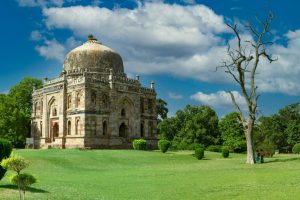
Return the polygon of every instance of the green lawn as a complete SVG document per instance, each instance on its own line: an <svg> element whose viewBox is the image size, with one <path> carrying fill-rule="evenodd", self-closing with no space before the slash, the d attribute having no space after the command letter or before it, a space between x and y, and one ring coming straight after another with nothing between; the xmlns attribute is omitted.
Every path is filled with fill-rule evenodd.
<svg viewBox="0 0 300 200"><path fill-rule="evenodd" d="M111 150L89 150L85 151L75 150L62 150L53 149L49 150L17 150L16 152L30 161L30 166L27 171L38 177L38 183L34 184L27 194L27 199L54 199L73 200L77 199L92 200L141 200L145 199L154 200L169 199L173 200L226 199L300 199L300 156L294 155L277 155L273 158L266 159L267 163L253 166L244 164L245 155L231 154L229 159L224 159L217 153L205 152L205 159L199 161L194 158L191 151L169 152L165 154L155 151ZM10 184L8 176L12 173L8 173L4 179L0 181L0 199L18 199L18 192L15 187Z"/></svg>

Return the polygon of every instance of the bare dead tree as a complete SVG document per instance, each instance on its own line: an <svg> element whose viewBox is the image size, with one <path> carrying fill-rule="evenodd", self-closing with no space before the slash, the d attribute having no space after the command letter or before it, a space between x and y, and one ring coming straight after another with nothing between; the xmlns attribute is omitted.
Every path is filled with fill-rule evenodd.
<svg viewBox="0 0 300 200"><path fill-rule="evenodd" d="M246 139L247 147L247 158L246 163L251 164L255 163L254 153L253 136L253 127L256 119L258 102L259 96L257 92L257 86L255 82L255 77L257 73L257 69L261 58L265 58L271 63L277 59L272 59L272 56L266 52L266 47L273 44L272 42L266 39L266 36L272 34L270 31L270 25L274 16L270 13L264 21L260 21L257 17L259 28L257 29L251 24L246 25L246 28L251 35L253 39L249 40L242 41L241 37L241 33L238 29L237 24L231 25L232 24L227 24L229 28L233 31L237 40L237 48L232 48L228 43L227 53L229 57L229 61L224 61L220 67L225 68L225 72L231 75L234 80L239 86L241 90L243 96L247 104L247 115L243 113L240 106L236 100L235 97L231 91L229 91L232 101L239 115L240 120L243 126Z"/></svg>

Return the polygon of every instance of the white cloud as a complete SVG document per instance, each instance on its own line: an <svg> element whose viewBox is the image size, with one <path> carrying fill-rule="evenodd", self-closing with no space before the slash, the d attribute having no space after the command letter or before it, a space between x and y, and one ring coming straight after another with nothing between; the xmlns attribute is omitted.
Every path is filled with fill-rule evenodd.
<svg viewBox="0 0 300 200"><path fill-rule="evenodd" d="M176 100L178 100L183 98L183 95L172 92L169 92L168 94L169 98Z"/></svg>
<svg viewBox="0 0 300 200"><path fill-rule="evenodd" d="M55 59L59 61L63 61L64 57L65 49L66 51L65 47L55 40L47 41L49 40L45 41L45 45L41 46L36 46L36 50L40 53L39 54L47 59Z"/></svg>
<svg viewBox="0 0 300 200"><path fill-rule="evenodd" d="M219 108L229 110L234 110L234 107L230 96L228 92L223 91L219 91L215 93L206 94L201 92L198 92L191 96L191 99L195 100L203 104L208 105L209 105L215 108ZM233 94L236 100L236 101L242 110L246 110L247 109L247 105L242 95L240 95L240 93L236 91L232 91Z"/></svg>
<svg viewBox="0 0 300 200"><path fill-rule="evenodd" d="M43 39L43 45L37 45L35 48L35 49L39 54L47 59L53 59L58 61L62 63L67 53L72 49L81 44L81 42L76 40L74 37L69 37L64 43L60 43L55 39L50 40L45 37L41 34L40 37L42 41Z"/></svg>
<svg viewBox="0 0 300 200"><path fill-rule="evenodd" d="M259 86L260 91L279 92L288 94L293 95L300 95L300 78L300 64L299 60L300 56L300 29L295 31L289 31L285 36L287 40L287 46L279 45L274 45L270 47L270 52L274 58L278 58L278 60L274 62L270 63L265 60L262 61L259 67L257 78L258 78L257 82Z"/></svg>
<svg viewBox="0 0 300 200"><path fill-rule="evenodd" d="M35 31L32 31L30 36L31 40L36 41L40 41L44 39L44 37L43 37L41 32L37 30L33 30Z"/></svg>
<svg viewBox="0 0 300 200"><path fill-rule="evenodd" d="M117 51L123 57L126 69L128 73L137 74L169 74L181 77L190 78L207 82L232 82L231 78L221 70L215 72L215 67L220 65L220 62L226 58L226 41L221 35L228 32L223 16L217 14L209 8L203 5L190 5L186 6L166 4L158 1L154 2L139 3L135 9L117 8L110 10L106 8L77 6L58 8L51 8L43 9L46 24L49 29L69 29L77 36L82 38L92 33L106 45L111 47ZM295 95L300 95L300 81L299 77L300 73L300 65L298 61L300 56L300 30L288 32L285 36L288 42L287 46L276 44L271 47L269 52L278 57L278 61L271 64L263 60L261 60L256 81L261 92L278 92Z"/></svg>
<svg viewBox="0 0 300 200"><path fill-rule="evenodd" d="M203 5L185 6L164 4L160 2L155 3L145 3L132 10L121 8L110 10L106 8L77 6L62 8L51 8L43 10L47 26L51 29L57 29L64 28L71 29L77 36L82 37L92 33L105 44L117 50L122 56L125 62L126 70L131 73L146 74L164 73L173 74L185 77L191 77L196 79L205 81L213 79L218 80L220 75L223 77L220 72L214 73L215 68L219 63L219 58L226 52L226 47L218 46L223 40L217 35L226 32L226 27L222 16L217 15L209 8Z"/></svg>

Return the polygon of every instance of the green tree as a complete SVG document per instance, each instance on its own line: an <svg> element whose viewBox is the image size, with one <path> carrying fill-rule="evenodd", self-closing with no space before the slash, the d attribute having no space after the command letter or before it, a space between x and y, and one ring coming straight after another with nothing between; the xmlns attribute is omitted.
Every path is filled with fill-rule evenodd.
<svg viewBox="0 0 300 200"><path fill-rule="evenodd" d="M176 112L176 117L181 126L176 134L174 138L174 142L178 144L180 143L189 144L197 143L202 144L206 146L219 143L220 139L218 131L218 117L216 113L213 109L208 106L195 106L187 105L184 110L180 110Z"/></svg>
<svg viewBox="0 0 300 200"><path fill-rule="evenodd" d="M273 115L269 117L260 117L256 126L256 131L254 131L254 140L255 146L259 149L268 146L273 146L275 150L276 149L278 149L281 151L279 152L286 151L282 149L287 145L286 135L282 132L285 130L283 130L279 120L278 115Z"/></svg>
<svg viewBox="0 0 300 200"><path fill-rule="evenodd" d="M293 147L295 144L300 143L300 123L296 121L290 121L287 126L287 127L284 132L287 137L287 143L289 144L288 148L289 152Z"/></svg>
<svg viewBox="0 0 300 200"><path fill-rule="evenodd" d="M263 117L259 118L258 123L258 132L257 130L254 137L256 145L260 146L262 143L274 145L278 149L282 152L291 152L294 145L295 144L300 142L300 107L299 103L295 103L286 106L278 111L278 113L273 115L269 117Z"/></svg>
<svg viewBox="0 0 300 200"><path fill-rule="evenodd" d="M295 144L300 142L300 104L298 103L294 103L289 105L288 105L278 111L278 123L280 124L281 128L281 133L288 139L286 140L287 144L284 148L289 152L291 152L294 145Z"/></svg>
<svg viewBox="0 0 300 200"><path fill-rule="evenodd" d="M222 118L218 125L220 134L221 134L221 138L224 146L228 146L229 148L235 152L242 152L246 150L246 144L244 132L243 127L239 119L239 114L235 112L227 114L223 119Z"/></svg>
<svg viewBox="0 0 300 200"><path fill-rule="evenodd" d="M159 98L159 99L156 100L156 105L157 115L158 123L162 121L163 119L167 118L168 111L167 104L164 100Z"/></svg>
<svg viewBox="0 0 300 200"><path fill-rule="evenodd" d="M160 135L160 139L166 139L172 142L175 146L183 146L198 144L203 144L207 146L220 143L220 137L218 131L218 117L216 113L213 109L208 106L194 106L188 105L182 110L178 110L174 117L167 118L158 124L158 128Z"/></svg>
<svg viewBox="0 0 300 200"><path fill-rule="evenodd" d="M0 137L6 138L14 143L14 144L19 143L25 143L25 138L30 136L30 123L32 107L32 96L33 88L36 87L38 88L42 86L42 81L37 79L26 77L21 82L16 85L12 87L7 95L0 94Z"/></svg>
<svg viewBox="0 0 300 200"><path fill-rule="evenodd" d="M174 137L179 131L182 125L181 124L177 117L171 117L163 120L158 124L157 129L158 127L159 137L162 139L167 139L167 140L171 141L175 138Z"/></svg>

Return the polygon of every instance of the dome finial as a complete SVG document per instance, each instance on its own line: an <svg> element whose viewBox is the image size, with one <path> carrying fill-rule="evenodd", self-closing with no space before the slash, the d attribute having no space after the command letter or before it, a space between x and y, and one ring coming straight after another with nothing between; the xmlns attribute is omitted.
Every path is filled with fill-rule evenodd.
<svg viewBox="0 0 300 200"><path fill-rule="evenodd" d="M88 37L88 41L97 41L97 39L93 37L95 36L91 35L93 34L89 34Z"/></svg>

